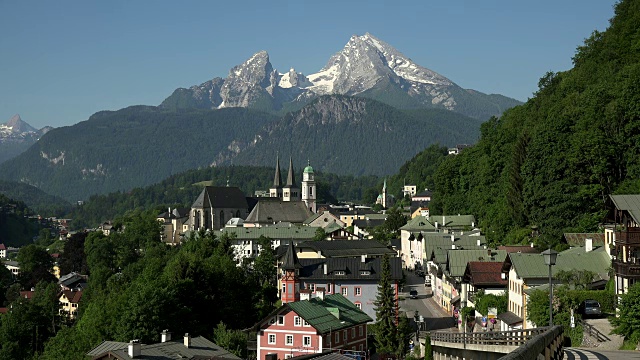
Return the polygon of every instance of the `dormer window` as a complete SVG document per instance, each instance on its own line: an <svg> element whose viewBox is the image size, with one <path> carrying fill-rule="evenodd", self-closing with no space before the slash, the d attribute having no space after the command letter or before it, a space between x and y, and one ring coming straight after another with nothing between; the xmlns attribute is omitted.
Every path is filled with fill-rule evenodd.
<svg viewBox="0 0 640 360"><path fill-rule="evenodd" d="M341 276L345 275L345 271L343 270L337 270L333 272L335 273L333 274L338 275L343 275Z"/></svg>
<svg viewBox="0 0 640 360"><path fill-rule="evenodd" d="M360 276L361 275L367 276L372 274L371 273L369 270L361 270L360 272Z"/></svg>

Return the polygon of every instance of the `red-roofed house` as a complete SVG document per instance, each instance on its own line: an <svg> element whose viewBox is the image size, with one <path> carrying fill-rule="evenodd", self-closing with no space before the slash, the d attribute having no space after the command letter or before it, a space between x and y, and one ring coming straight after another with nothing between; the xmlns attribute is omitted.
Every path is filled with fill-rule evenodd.
<svg viewBox="0 0 640 360"><path fill-rule="evenodd" d="M60 314L66 314L69 318L73 319L77 314L79 303L82 297L82 291L64 290L59 299L61 306L60 311L59 309Z"/></svg>
<svg viewBox="0 0 640 360"><path fill-rule="evenodd" d="M479 290L484 290L484 294L492 294L499 295L506 290L508 282L506 274L502 273L502 269L503 263L499 262L468 261L461 283L468 284L468 293L470 298Z"/></svg>
<svg viewBox="0 0 640 360"><path fill-rule="evenodd" d="M6 258L6 246L2 243L0 243L0 258Z"/></svg>

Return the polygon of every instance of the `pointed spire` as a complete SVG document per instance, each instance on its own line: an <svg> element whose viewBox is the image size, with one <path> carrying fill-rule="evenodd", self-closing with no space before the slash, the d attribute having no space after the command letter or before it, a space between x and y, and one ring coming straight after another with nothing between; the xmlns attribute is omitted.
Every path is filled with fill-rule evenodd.
<svg viewBox="0 0 640 360"><path fill-rule="evenodd" d="M383 187L383 191L385 191L387 187L386 183L386 179L385 177Z"/></svg>
<svg viewBox="0 0 640 360"><path fill-rule="evenodd" d="M273 187L276 188L280 188L282 183L280 171L279 159L279 155L277 155L277 160L275 174L274 179L274 183Z"/></svg>
<svg viewBox="0 0 640 360"><path fill-rule="evenodd" d="M293 270L302 268L301 264L300 264L294 248L293 241L291 240L283 257L282 269L287 270Z"/></svg>
<svg viewBox="0 0 640 360"><path fill-rule="evenodd" d="M295 179L292 161L292 158L290 157L289 169L288 173L286 186L289 187L296 187L295 183Z"/></svg>

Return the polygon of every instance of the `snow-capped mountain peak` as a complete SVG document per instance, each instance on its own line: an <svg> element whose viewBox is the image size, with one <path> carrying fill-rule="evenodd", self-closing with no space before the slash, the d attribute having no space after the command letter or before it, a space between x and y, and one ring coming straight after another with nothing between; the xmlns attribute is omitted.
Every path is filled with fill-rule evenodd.
<svg viewBox="0 0 640 360"><path fill-rule="evenodd" d="M451 81L445 77L433 71L418 65L390 45L366 32L364 36L353 35L343 49L331 57L328 63L320 72L308 76L313 85L310 90L322 94L330 93L355 94L365 91L371 88L382 79L391 77L394 82L405 81L410 83L427 84L441 86L453 85Z"/></svg>

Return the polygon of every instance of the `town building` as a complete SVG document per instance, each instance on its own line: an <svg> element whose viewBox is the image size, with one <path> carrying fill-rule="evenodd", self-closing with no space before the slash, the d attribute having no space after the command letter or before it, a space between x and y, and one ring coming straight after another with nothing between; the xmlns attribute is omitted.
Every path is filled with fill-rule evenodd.
<svg viewBox="0 0 640 360"><path fill-rule="evenodd" d="M95 360L112 359L125 360L138 358L143 359L165 360L182 359L193 359L240 360L240 358L205 338L201 336L192 338L188 333L177 339L172 339L172 334L165 329L160 335L160 342L153 344L143 344L138 340L133 340L128 343L124 342L104 341L86 354L89 357Z"/></svg>
<svg viewBox="0 0 640 360"><path fill-rule="evenodd" d="M285 303L256 325L255 329L257 333L257 360L287 359L297 356L318 353L322 353L328 349L333 350L339 349L357 351L364 353L367 351L367 323L373 320L346 298L339 294L325 294L323 288L319 287L313 291L304 291L300 300Z"/></svg>
<svg viewBox="0 0 640 360"><path fill-rule="evenodd" d="M59 298L60 307L59 312L61 315L65 315L71 319L74 319L77 315L78 308L83 292L78 290L63 290Z"/></svg>
<svg viewBox="0 0 640 360"><path fill-rule="evenodd" d="M167 212L164 212L158 215L157 219L162 225L161 241L167 244L176 245L180 243L184 232L188 230L188 225L190 210L189 208L175 208L173 209L169 208Z"/></svg>
<svg viewBox="0 0 640 360"><path fill-rule="evenodd" d="M249 258L258 256L261 250L258 240L263 236L272 240L272 247L275 249L283 245L287 245L290 243L296 244L313 240L317 227L296 226L286 225L278 225L280 226L258 227L226 227L222 230L212 232L215 236L220 237L226 234L231 240L231 244L234 249L236 259Z"/></svg>
<svg viewBox="0 0 640 360"><path fill-rule="evenodd" d="M332 225L337 225L342 228L347 226L338 216L332 214L329 210L324 210L313 214L302 223L307 226L326 228Z"/></svg>
<svg viewBox="0 0 640 360"><path fill-rule="evenodd" d="M544 258L542 254L522 253L508 253L501 271L507 275L508 285L508 311L502 315L498 313L498 319L503 320L501 330L516 329L527 329L536 326L527 319L527 311L528 293L536 287L545 288L549 283L549 266L544 263ZM598 287L603 288L609 278L608 270L611 265L611 260L604 247L595 247L588 241L585 246L574 247L559 253L556 260L556 265L552 266L552 280L554 284L559 284L556 275L559 271L586 270L593 272L596 276L591 287Z"/></svg>
<svg viewBox="0 0 640 360"><path fill-rule="evenodd" d="M612 261L613 269L615 273L615 293L618 297L618 304L620 299L620 295L627 293L629 288L634 284L640 282L640 195L610 195L610 199L613 204L613 226L607 226L605 229L605 248Z"/></svg>
<svg viewBox="0 0 640 360"><path fill-rule="evenodd" d="M280 261L278 271L280 278L279 285L281 302L285 303L300 300L300 294L303 290L313 292L318 288L323 288L326 294L340 294L352 302L359 309L363 311L374 320L375 318L375 302L377 294L377 289L382 267L382 257L371 258L364 254L358 257L303 258L299 259L295 247L290 243ZM396 301L398 300L399 290L399 285L402 279L402 270L400 258L389 258L391 279Z"/></svg>
<svg viewBox="0 0 640 360"><path fill-rule="evenodd" d="M232 218L246 218L248 213L249 207L246 197L238 187L222 187L206 186L191 207L189 223L189 230L194 231L203 230L218 230L224 227L226 221Z"/></svg>
<svg viewBox="0 0 640 360"><path fill-rule="evenodd" d="M3 259L7 257L7 250L6 246L2 243L0 243L0 259Z"/></svg>
<svg viewBox="0 0 640 360"><path fill-rule="evenodd" d="M376 200L376 204L380 204L384 209L392 207L395 203L395 199L393 195L389 194L388 195L386 180L385 178L383 185L382 191L379 195Z"/></svg>

